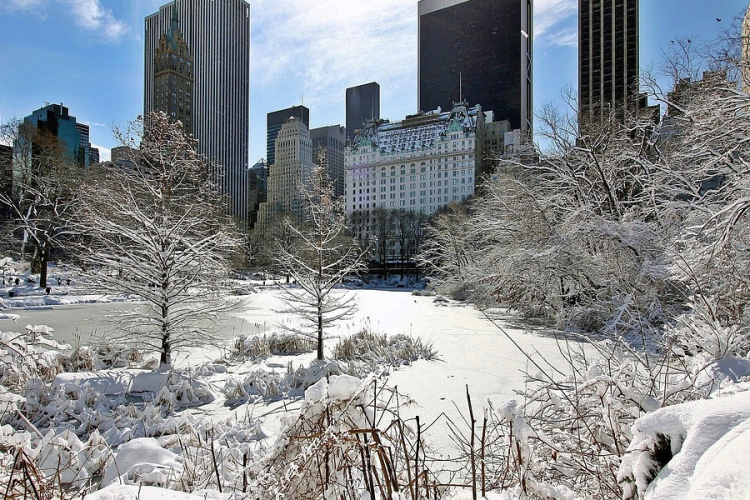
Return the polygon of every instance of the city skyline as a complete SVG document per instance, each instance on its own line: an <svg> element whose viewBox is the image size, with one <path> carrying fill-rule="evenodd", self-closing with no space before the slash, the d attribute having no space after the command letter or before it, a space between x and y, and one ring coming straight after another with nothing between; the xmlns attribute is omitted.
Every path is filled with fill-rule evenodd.
<svg viewBox="0 0 750 500"><path fill-rule="evenodd" d="M323 4L310 5L300 0L273 3L267 0L250 0L252 36L249 164L266 154L266 113L302 103L311 110L311 128L345 123L345 88L374 80L381 84L381 117L394 120L417 111L417 1L385 0L374 5L357 5L341 0L323 0ZM0 9L0 57L5 68L0 75L0 119L3 123L13 117L22 117L48 102L61 103L74 110L81 121L90 124L92 144L101 148L103 159L116 144L111 135L111 125L124 126L143 111L143 20L167 1L137 0L128 3L111 0L7 0ZM547 101L558 102L562 88L577 88L577 0L536 0L534 4L534 94L535 112ZM668 0L641 5L641 68L657 67L672 38L688 36L695 42L711 40L747 7L747 0L725 0L709 3L692 0Z"/></svg>

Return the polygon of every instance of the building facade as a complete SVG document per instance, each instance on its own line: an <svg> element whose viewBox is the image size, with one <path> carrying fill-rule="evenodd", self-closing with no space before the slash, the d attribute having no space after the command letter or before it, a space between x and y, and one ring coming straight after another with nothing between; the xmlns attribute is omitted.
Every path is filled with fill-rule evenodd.
<svg viewBox="0 0 750 500"><path fill-rule="evenodd" d="M304 200L300 191L300 186L305 185L309 179L314 167L312 141L306 124L296 117L289 117L276 136L275 159L276 163L269 166L269 170L267 182L267 201L260 204L256 227L261 233L265 232L274 221L274 217L289 215L301 218L305 216Z"/></svg>
<svg viewBox="0 0 750 500"><path fill-rule="evenodd" d="M266 160L261 158L249 170L249 206L251 211L250 216L250 227L254 228L257 222L260 204L267 201L267 192L268 166Z"/></svg>
<svg viewBox="0 0 750 500"><path fill-rule="evenodd" d="M509 120L513 129L519 129L530 137L533 129L532 57L533 19L532 0L421 0L418 4L419 19L418 34L418 98L420 110L426 111L450 109L453 102L465 101L473 105L478 104L486 111L493 111L496 120Z"/></svg>
<svg viewBox="0 0 750 500"><path fill-rule="evenodd" d="M579 0L579 87L580 123L603 119L612 110L627 110L636 111L641 104L645 104L644 100L639 98L639 63L638 32L639 0Z"/></svg>
<svg viewBox="0 0 750 500"><path fill-rule="evenodd" d="M477 176L482 175L482 160L484 152L485 118L480 106L469 107L466 103L456 103L450 111L415 114L399 122L371 121L358 133L345 150L346 183L345 188L346 211L356 236L364 242L378 233L378 213L387 210L391 212L411 212L428 216L454 203L461 203L474 195ZM402 255L395 235L385 242L390 256Z"/></svg>
<svg viewBox="0 0 750 500"><path fill-rule="evenodd" d="M154 55L154 100L153 105L155 110L162 111L174 121L180 121L183 125L183 130L191 136L193 132L192 98L193 94L193 58L189 48L182 35L179 28L179 17L177 9L173 9L169 29L160 36Z"/></svg>
<svg viewBox="0 0 750 500"><path fill-rule="evenodd" d="M346 140L352 140L356 131L361 129L366 120L380 120L380 87L377 81L345 89L346 90Z"/></svg>
<svg viewBox="0 0 750 500"><path fill-rule="evenodd" d="M69 109L61 104L49 104L34 111L23 119L25 123L30 124L42 133L48 133L60 140L64 146L64 155L68 158L75 160L81 167L88 168L90 161L89 125L78 123L75 116L69 114Z"/></svg>
<svg viewBox="0 0 750 500"><path fill-rule="evenodd" d="M309 110L306 106L300 105L272 112L267 114L267 153L266 160L269 166L275 164L275 158L276 138L281 128L287 121L291 117L295 117L302 121L308 129L310 125Z"/></svg>
<svg viewBox="0 0 750 500"><path fill-rule="evenodd" d="M90 165L92 165L96 164L100 162L100 152L98 148L94 147L90 147L89 149L90 155Z"/></svg>
<svg viewBox="0 0 750 500"><path fill-rule="evenodd" d="M334 195L339 197L344 195L345 172L344 151L347 133L345 128L339 125L333 125L316 128L309 131L313 147L313 162L319 166L321 155L324 155L328 176L333 188Z"/></svg>
<svg viewBox="0 0 750 500"><path fill-rule="evenodd" d="M250 63L250 5L244 0L176 0L160 7L159 11L147 17L145 23L144 110L146 114L157 109L158 85L170 77L175 77L175 85L166 89L178 89L176 102L178 114L181 103L186 117L190 115L192 134L198 142L197 150L210 161L222 167L213 170L216 181L232 204L231 212L242 223L248 223L248 167ZM168 37L176 13L180 37L192 56L192 86L192 93L189 97L184 93L188 87L186 78L179 80L173 71L179 71L180 42L173 47ZM157 64L157 53L177 57L174 70L169 64L164 74ZM190 70L187 54L183 52L182 77ZM160 40L164 37L168 44L161 53ZM183 95L179 95L180 85L183 85Z"/></svg>

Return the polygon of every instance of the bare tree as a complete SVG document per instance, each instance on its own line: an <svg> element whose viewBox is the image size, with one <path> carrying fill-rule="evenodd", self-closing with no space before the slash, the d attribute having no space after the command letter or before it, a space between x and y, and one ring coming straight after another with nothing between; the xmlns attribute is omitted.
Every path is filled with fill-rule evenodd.
<svg viewBox="0 0 750 500"><path fill-rule="evenodd" d="M226 307L222 284L228 276L230 256L242 245L231 220L225 215L217 187L210 180L207 161L196 152L195 141L185 134L180 123L170 123L166 115L159 112L138 120L126 131L117 135L132 154L132 168L107 167L82 188L77 224L88 237L84 260L94 268L100 270L98 278L103 289L112 292L135 294L147 302L147 313L126 317L119 337L159 351L161 365L170 365L175 349L215 340L205 327L198 326L198 321Z"/></svg>
<svg viewBox="0 0 750 500"><path fill-rule="evenodd" d="M342 199L334 198L324 165L315 168L307 186L299 186L304 202L306 215L304 223L295 223L288 217L286 225L296 243L290 246L278 244L277 249L277 262L293 279L296 285L285 287L288 311L300 317L303 324L298 328L290 328L297 333L317 339L317 359L324 359L324 330L337 321L348 317L355 311L355 296L334 290L347 275L355 274L365 269L366 250L362 249L356 240L345 235L346 228L345 207Z"/></svg>
<svg viewBox="0 0 750 500"><path fill-rule="evenodd" d="M389 244L393 236L394 230L394 223L392 211L384 207L377 207L371 213L373 221L373 225L375 240L375 252L381 271L382 278L385 278L387 271L389 253L388 255Z"/></svg>

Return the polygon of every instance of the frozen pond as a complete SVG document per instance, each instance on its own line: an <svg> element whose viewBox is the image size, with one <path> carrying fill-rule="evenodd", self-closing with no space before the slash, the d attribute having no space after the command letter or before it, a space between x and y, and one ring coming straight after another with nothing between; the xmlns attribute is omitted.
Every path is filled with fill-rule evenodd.
<svg viewBox="0 0 750 500"><path fill-rule="evenodd" d="M415 400L416 405L402 411L407 416L419 415L421 422L428 423L445 414L456 422L462 422L459 412L467 416L466 389L470 391L475 413L481 417L481 408L490 400L496 407L524 387L523 371L538 372L514 343L533 356L542 366L554 365L566 372L555 338L543 329L531 330L529 326L511 315L498 315L494 323L474 307L452 302L441 302L432 297L413 296L408 290L356 290L360 308L355 317L330 331L331 337L349 335L369 324L373 331L394 334L402 333L421 337L434 345L439 361L418 361L411 366L401 367L390 374L390 383ZM92 332L102 336L116 326L110 321L119 311L142 306L136 303L111 303L60 306L45 309L29 310L15 308L10 311L21 316L17 325L7 320L0 322L0 330L22 331L25 324L46 324L56 329L56 339L73 343L78 333L84 345ZM259 292L243 297L243 304L236 312L224 314L214 328L216 334L228 340L242 333L247 334L273 329L285 318L277 312L282 306L279 289L269 287ZM176 356L176 365L195 365L215 359L221 354L220 349L200 347ZM431 432L439 434L432 441L447 444L446 427L444 423L434 426ZM216 418L226 418L225 409L217 409ZM330 338L325 345L329 350L337 340ZM256 408L257 415L271 409ZM294 363L299 363L310 356L303 356ZM297 406L291 401L287 409Z"/></svg>

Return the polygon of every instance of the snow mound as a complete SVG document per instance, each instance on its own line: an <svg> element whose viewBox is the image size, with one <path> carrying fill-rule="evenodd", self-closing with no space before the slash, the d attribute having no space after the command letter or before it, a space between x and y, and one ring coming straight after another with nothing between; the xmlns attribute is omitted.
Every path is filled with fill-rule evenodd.
<svg viewBox="0 0 750 500"><path fill-rule="evenodd" d="M358 378L348 375L330 376L328 388L328 397L332 400L348 400L353 398L356 394L362 390L362 382Z"/></svg>
<svg viewBox="0 0 750 500"><path fill-rule="evenodd" d="M179 456L161 447L155 438L136 438L123 445L115 456L114 462L106 470L101 483L103 487L111 484L120 478L123 484L132 484L154 485L164 487L177 480L182 473L183 467Z"/></svg>
<svg viewBox="0 0 750 500"><path fill-rule="evenodd" d="M216 491L209 491L189 493L174 491L156 487L113 484L96 492L85 496L83 500L130 500L134 499L145 500L217 500L229 498L229 495L223 495Z"/></svg>
<svg viewBox="0 0 750 500"><path fill-rule="evenodd" d="M92 389L97 393L107 395L119 395L129 393L133 379L133 375L127 372L116 370L102 370L94 372L61 373L56 376L53 383L53 389L57 390L61 388L66 392L74 392L79 395L83 389Z"/></svg>
<svg viewBox="0 0 750 500"><path fill-rule="evenodd" d="M624 498L641 498L648 500L723 498L750 498L750 478L746 470L746 464L750 462L750 390L724 397L685 403L663 408L639 418L633 426L633 439L620 467L618 479L623 486Z"/></svg>

